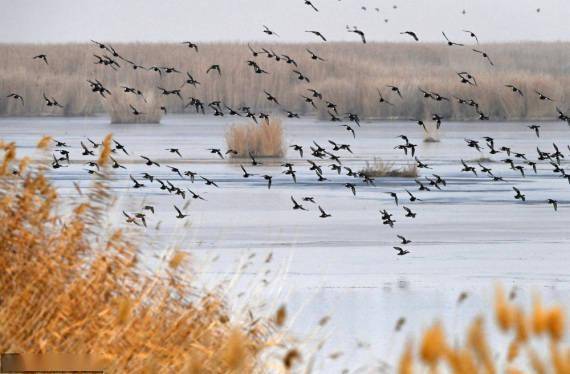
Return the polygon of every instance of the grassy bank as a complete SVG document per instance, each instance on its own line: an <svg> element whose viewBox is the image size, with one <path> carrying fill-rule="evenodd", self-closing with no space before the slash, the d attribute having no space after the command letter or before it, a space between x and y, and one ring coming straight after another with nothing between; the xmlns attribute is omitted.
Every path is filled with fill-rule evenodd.
<svg viewBox="0 0 570 374"><path fill-rule="evenodd" d="M133 43L112 45L120 54L139 65L174 67L182 73L160 74L154 71L135 70L126 62L117 60L122 66L116 70L96 64L94 55L108 53L94 45L82 44L42 45L0 45L0 115L9 116L50 114L73 115L87 115L105 112L104 99L91 91L85 79L98 79L111 90L122 85L134 87L146 93L154 93L169 112L193 111L192 107L185 108L189 97L195 97L207 103L218 99L234 109L246 105L256 111L284 113L284 109L303 114L316 113L322 118L328 118L326 105L316 99L316 110L300 96L310 94L306 88L314 88L322 92L324 98L337 104L340 113L353 112L364 118L392 119L425 118L436 112L449 120L472 120L478 117L473 107L455 102L437 102L423 98L418 88L434 91L452 99L452 95L477 101L482 111L494 120L515 120L552 119L556 117L555 104L565 110L570 94L570 43L525 43L480 45L492 58L494 67L468 48L449 48L445 44L381 43L360 44L346 43L253 45L257 52L263 47L293 58L298 65L297 69L311 79L310 83L300 81L294 71L295 67L281 59L280 63L263 54L253 57L246 44L200 44L198 53L180 44L147 44ZM187 77L187 71L201 84L195 87L185 84L182 90L183 101L175 95L163 96L157 87L173 90L181 87ZM470 72L477 79L477 86L462 84L455 72ZM65 108L46 107L42 95L44 91L48 97L54 96ZM253 60L271 74L254 74L246 60ZM24 96L25 105L4 97L12 91ZM533 90L538 90L553 98L555 103L540 101ZM381 89L385 98L395 105L379 104L377 88ZM47 53L49 65L31 58L40 53ZM504 84L514 84L524 92L524 97L512 92ZM315 52L327 61L313 61L305 48ZM390 91L385 85L395 85L400 87L403 98ZM276 97L281 105L267 101L264 89ZM212 64L219 64L222 75L215 71L206 72Z"/></svg>

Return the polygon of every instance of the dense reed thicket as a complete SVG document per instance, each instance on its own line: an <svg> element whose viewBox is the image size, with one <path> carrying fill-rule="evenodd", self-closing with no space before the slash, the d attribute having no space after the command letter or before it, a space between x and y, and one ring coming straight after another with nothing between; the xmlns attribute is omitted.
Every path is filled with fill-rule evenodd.
<svg viewBox="0 0 570 374"><path fill-rule="evenodd" d="M238 157L250 157L248 155L264 157L281 157L285 155L286 147L282 122L280 119L271 119L267 122L263 121L260 126L253 123L248 123L234 124L226 131L226 141L227 147L235 152L231 156Z"/></svg>
<svg viewBox="0 0 570 374"><path fill-rule="evenodd" d="M399 167L395 166L393 162L384 162L382 159L376 158L371 162L367 161L365 167L359 172L370 178L392 177L413 178L418 177L419 173L418 169L416 164L407 165Z"/></svg>
<svg viewBox="0 0 570 374"><path fill-rule="evenodd" d="M437 322L425 331L417 348L409 343L400 359L399 374L411 374L419 372L449 372L458 374L501 373L515 374L524 373L532 373L543 374L547 373L562 374L570 373L570 348L565 340L567 332L564 310L558 306L547 308L535 294L532 310L528 312L507 297L502 288L497 287L494 312L496 324L501 334L508 338L508 345L504 347L491 344L486 331L483 316L474 319L468 329L464 339L448 339L442 323ZM495 337L494 341L502 340Z"/></svg>
<svg viewBox="0 0 570 374"><path fill-rule="evenodd" d="M101 359L108 372L183 373L264 372L271 361L274 369L286 370L296 363L300 353L294 349L287 349L277 330L285 322L284 308L271 320L258 318L256 312L247 312L243 319L232 313L221 294L200 292L195 286L195 278L188 268L188 256L183 252L175 250L153 274L139 267L139 251L128 232L108 227L105 216L114 199L106 187L106 178L97 179L92 189L72 206L68 214L58 201L58 194L39 167L29 168L29 159L16 160L16 145L0 143L0 268L0 352L39 353L54 352L92 355ZM98 162L103 166L111 150L111 137L106 137ZM39 148L45 148L51 143L48 137L39 142Z"/></svg>
<svg viewBox="0 0 570 374"><path fill-rule="evenodd" d="M117 44L113 46L120 54L141 66L174 66L182 73L160 74L154 71L136 70L122 60L117 71L96 64L94 55L106 52L94 45L80 44L48 45L0 45L0 95L4 96L13 91L25 96L25 106L14 100L0 99L0 115L41 115L45 114L88 115L104 111L103 98L91 92L85 79L98 79L108 88L126 85L157 95L170 112L193 111L192 107L185 108L189 97L193 96L207 103L217 99L234 108L246 105L257 111L281 113L286 109L303 114L314 113L313 107L304 101L301 95L310 95L306 88L314 88L322 92L325 98L337 104L340 113L353 112L364 118L424 118L434 113L458 120L477 119L474 108L454 102L436 102L424 99L417 88L435 91L447 97L453 95L476 100L481 106L481 110L494 120L545 119L556 118L555 104L565 111L570 95L570 43L520 43L483 45L479 47L489 53L495 66L467 48L449 47L444 44L408 43L345 43L253 45L254 49L267 48L295 59L299 69L311 82L300 81L292 71L295 67L282 59L280 63L261 54L254 58L245 44L212 43L199 45L199 53L181 44ZM185 72L190 72L200 85L182 87L183 101L175 95L160 96L159 86L169 90L179 89L187 78ZM462 85L455 72L470 72L477 80L478 86ZM43 92L56 98L65 108L47 108L42 98ZM252 59L271 74L255 74L245 62ZM556 100L554 104L538 101L535 88ZM525 94L523 98L503 86L508 83L516 84ZM378 104L377 88L383 90L384 96L395 105ZM384 86L392 84L400 86L403 100ZM317 114L328 119L327 108L317 100ZM38 53L47 53L49 65L31 58ZM310 49L327 61L313 61L305 48ZM279 100L280 106L266 100L265 89ZM222 74L206 70L213 64L220 64Z"/></svg>

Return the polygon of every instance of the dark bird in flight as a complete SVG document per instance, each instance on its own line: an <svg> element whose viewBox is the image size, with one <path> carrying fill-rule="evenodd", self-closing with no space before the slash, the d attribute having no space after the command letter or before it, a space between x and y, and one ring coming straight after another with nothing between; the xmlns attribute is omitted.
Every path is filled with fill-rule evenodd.
<svg viewBox="0 0 570 374"><path fill-rule="evenodd" d="M219 149L209 148L211 149L207 149L213 154L217 154L221 159L225 159L224 158L222 154L220 149Z"/></svg>
<svg viewBox="0 0 570 374"><path fill-rule="evenodd" d="M305 50L311 55L311 59L314 60L324 61L326 60L320 57L316 54L315 53L308 49Z"/></svg>
<svg viewBox="0 0 570 374"><path fill-rule="evenodd" d="M141 112L136 109L133 105L129 105L130 109L131 107L132 114L136 116L140 115L144 115L145 114Z"/></svg>
<svg viewBox="0 0 570 374"><path fill-rule="evenodd" d="M306 210L304 211L308 210L302 206L303 205L298 204L296 200L291 195L291 201L292 201L294 205L293 206L293 210Z"/></svg>
<svg viewBox="0 0 570 374"><path fill-rule="evenodd" d="M548 199L547 202L548 204L553 206L554 210L557 211L558 207L558 201L553 199Z"/></svg>
<svg viewBox="0 0 570 374"><path fill-rule="evenodd" d="M303 158L303 147L299 145L295 144L294 144L289 147L295 149L293 150L299 152L301 158Z"/></svg>
<svg viewBox="0 0 570 374"><path fill-rule="evenodd" d="M204 180L206 185L212 185L219 188L219 186L213 181L209 179L202 176L199 177Z"/></svg>
<svg viewBox="0 0 570 374"><path fill-rule="evenodd" d="M326 213L322 207L320 206L318 206L318 208L321 213L320 218L327 218L333 216L330 214Z"/></svg>
<svg viewBox="0 0 570 374"><path fill-rule="evenodd" d="M188 188L187 189L191 194L193 199L198 199L206 201L207 200L198 194L194 192Z"/></svg>
<svg viewBox="0 0 570 374"><path fill-rule="evenodd" d="M294 73L298 75L298 80L304 80L308 83L310 83L310 79L302 73L301 72L297 70L293 70L293 74Z"/></svg>
<svg viewBox="0 0 570 374"><path fill-rule="evenodd" d="M94 156L94 152L88 149L82 141L81 140L80 144L83 150L82 155L86 156L90 156L88 155Z"/></svg>
<svg viewBox="0 0 570 374"><path fill-rule="evenodd" d="M254 156L251 152L248 152L250 159L251 157L252 163L251 161L252 166L255 166L262 165L262 163L257 161Z"/></svg>
<svg viewBox="0 0 570 374"><path fill-rule="evenodd" d="M406 213L405 217L414 218L416 217L417 213L414 212L409 208L405 206L403 206L403 208L406 212Z"/></svg>
<svg viewBox="0 0 570 374"><path fill-rule="evenodd" d="M207 69L206 74L213 70L217 71L220 76L222 75L221 69L219 64L213 64Z"/></svg>
<svg viewBox="0 0 570 374"><path fill-rule="evenodd" d="M393 92L397 93L400 98L402 98L402 95L400 90L399 87L392 85L387 85L386 87L390 88L392 92Z"/></svg>
<svg viewBox="0 0 570 374"><path fill-rule="evenodd" d="M44 61L46 65L48 65L47 56L46 54L40 54L33 57L34 61L36 59L40 59Z"/></svg>
<svg viewBox="0 0 570 374"><path fill-rule="evenodd" d="M115 142L115 148L118 150L122 150L126 155L130 155L129 154L126 149L125 146L120 143L114 139L113 140L114 144Z"/></svg>
<svg viewBox="0 0 570 374"><path fill-rule="evenodd" d="M185 41L180 44L183 44L187 45L187 47L191 49L195 49L196 52L198 52L198 45L192 42L188 41Z"/></svg>
<svg viewBox="0 0 570 374"><path fill-rule="evenodd" d="M399 235L397 235L397 239L398 237L401 241L401 244L404 245L410 244L412 241L407 239L403 236Z"/></svg>
<svg viewBox="0 0 570 374"><path fill-rule="evenodd" d="M263 25L264 30L262 31L268 35L274 35L278 37L279 37L279 35L273 31L269 29L266 25Z"/></svg>
<svg viewBox="0 0 570 374"><path fill-rule="evenodd" d="M348 32L351 32L359 35L360 36L363 43L363 44L367 44L366 43L365 33L361 30L359 30L355 25L354 29L349 29Z"/></svg>
<svg viewBox="0 0 570 374"><path fill-rule="evenodd" d="M268 188L269 189L270 189L272 184L272 176L270 175L263 175L263 178L267 181L268 185L267 184Z"/></svg>
<svg viewBox="0 0 570 374"><path fill-rule="evenodd" d="M490 65L494 66L494 64L489 55L485 52L480 50L474 49L472 49L472 51L477 53L481 55L483 57L487 59L490 64Z"/></svg>
<svg viewBox="0 0 570 374"><path fill-rule="evenodd" d="M532 125L528 126L528 128L534 131L538 139L540 136L540 127L542 126L538 125Z"/></svg>
<svg viewBox="0 0 570 374"><path fill-rule="evenodd" d="M412 31L405 31L400 33L401 34L406 34L412 37L416 42L419 41L419 38L418 38L416 33Z"/></svg>
<svg viewBox="0 0 570 374"><path fill-rule="evenodd" d="M471 172L476 176L477 176L477 172L475 168L475 167L470 166L466 164L464 160L461 160L461 162L463 166L462 172Z"/></svg>
<svg viewBox="0 0 570 374"><path fill-rule="evenodd" d="M244 165L240 165L241 170L242 168L243 174L243 178L248 178L252 176L255 176L255 174L248 173L244 167L242 166Z"/></svg>
<svg viewBox="0 0 570 374"><path fill-rule="evenodd" d="M161 165L156 162L145 156L140 155L140 157L146 161L145 164L145 165L150 166L154 165L158 167Z"/></svg>
<svg viewBox="0 0 570 374"><path fill-rule="evenodd" d="M410 197L410 202L421 201L422 201L422 200L418 198L406 189L405 191L407 192Z"/></svg>
<svg viewBox="0 0 570 374"><path fill-rule="evenodd" d="M514 187L512 187L513 189L516 193L514 197L515 199L519 199L523 201L523 202L526 201L526 196L523 194L521 192L518 188Z"/></svg>
<svg viewBox="0 0 570 374"><path fill-rule="evenodd" d="M511 84L508 84L504 86L513 90L511 91L520 95L520 96L524 96L523 92L517 87Z"/></svg>
<svg viewBox="0 0 570 374"><path fill-rule="evenodd" d="M478 38L474 32L467 30L461 30L466 33L467 33L470 37L475 39L477 44L479 44L479 42Z"/></svg>
<svg viewBox="0 0 570 374"><path fill-rule="evenodd" d="M16 93L9 93L11 94L7 95L7 98L11 98L15 100L20 100L23 107L24 105L24 100L22 96Z"/></svg>
<svg viewBox="0 0 570 374"><path fill-rule="evenodd" d="M112 157L110 157L111 161L113 162L112 167L112 168L117 169L119 168L126 169L126 167L120 164Z"/></svg>
<svg viewBox="0 0 570 374"><path fill-rule="evenodd" d="M306 30L305 32L314 34L315 35L322 39L322 40L326 42L327 40L324 35L320 32L315 30Z"/></svg>
<svg viewBox="0 0 570 374"><path fill-rule="evenodd" d="M279 102L276 97L275 97L271 94L268 92L264 90L265 96L266 94L266 99L271 102L273 102L278 105L279 105Z"/></svg>
<svg viewBox="0 0 570 374"><path fill-rule="evenodd" d="M139 182L131 175L129 175L130 179L132 180L134 184L133 188L137 189L140 188L144 187L144 184L143 184Z"/></svg>
<svg viewBox="0 0 570 374"><path fill-rule="evenodd" d="M346 183L344 186L352 191L352 192L355 197L356 193L355 185L351 183Z"/></svg>
<svg viewBox="0 0 570 374"><path fill-rule="evenodd" d="M398 252L397 254L398 256L402 256L407 254L411 252L407 250L405 250L400 247L394 246L396 247L392 247Z"/></svg>
<svg viewBox="0 0 570 374"><path fill-rule="evenodd" d="M378 100L380 104L384 104L383 103L393 106L394 104L384 98L381 91L377 87L377 93L378 91L379 98Z"/></svg>
<svg viewBox="0 0 570 374"><path fill-rule="evenodd" d="M182 157L182 156L178 148L166 148L168 149L164 149L166 150L170 152L170 153L174 153L176 154L180 157Z"/></svg>
<svg viewBox="0 0 570 374"><path fill-rule="evenodd" d="M315 6L310 0L305 0L304 3L306 5L312 8L317 12L319 11Z"/></svg>
<svg viewBox="0 0 570 374"><path fill-rule="evenodd" d="M549 101L553 102L553 100L551 98L536 90L535 91L535 92L539 97L540 100L545 101Z"/></svg>
<svg viewBox="0 0 570 374"><path fill-rule="evenodd" d="M462 44L456 43L451 41L447 36L445 33L445 32L442 31L442 33L447 42L448 46L465 46Z"/></svg>
<svg viewBox="0 0 570 374"><path fill-rule="evenodd" d="M174 209L175 209L177 213L176 218L181 219L182 219L188 216L187 214L183 214L179 208L175 205L174 204Z"/></svg>

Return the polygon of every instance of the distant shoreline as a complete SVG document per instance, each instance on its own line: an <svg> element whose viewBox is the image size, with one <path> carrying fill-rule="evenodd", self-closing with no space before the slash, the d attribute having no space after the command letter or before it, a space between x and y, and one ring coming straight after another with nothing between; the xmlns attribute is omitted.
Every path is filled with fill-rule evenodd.
<svg viewBox="0 0 570 374"><path fill-rule="evenodd" d="M83 116L44 115L0 116L0 121L13 119L22 120L28 119L32 120L51 119L104 119L108 119L111 125L111 117L105 113L94 113L94 114ZM545 123L563 123L555 118L544 118L542 119L521 119L491 120L485 122L496 123L532 123L536 122ZM380 123L393 123L412 122L413 120L405 118L367 118L361 120L361 124ZM185 112L187 113L173 113L162 118L161 123L156 123L156 125L160 125L169 118L189 118L193 120L199 120L206 117L210 119L213 118L199 114ZM473 119L448 120L443 123L482 123L478 119ZM325 119L321 119L314 115L306 115L300 120L311 120L323 122L330 122ZM293 124L300 119L289 119L281 117L286 125ZM232 118L231 122L240 123L248 121L244 118ZM139 125L136 123L126 124L116 124L119 125ZM152 125L152 123L142 123L145 125Z"/></svg>
<svg viewBox="0 0 570 374"><path fill-rule="evenodd" d="M383 42L371 43L335 42L303 44L287 43L268 44L224 43L200 43L198 52L182 44L170 43L118 43L112 45L118 55L116 68L97 63L97 55L114 56L111 52L94 44L71 43L57 44L0 44L0 117L31 117L56 115L79 117L110 113L121 121L129 122L132 118L130 106L159 118L160 106L164 106L168 114L196 112L189 103L193 97L203 102L207 114L214 114L208 103L220 100L222 112L247 106L255 113L271 113L286 115L287 111L303 116L316 116L322 120L331 119L326 101L336 104L338 111L335 115L345 122L347 113L357 114L361 120L376 119L384 121L413 119L429 121L434 113L450 121L476 121L480 114L495 122L556 120L557 116L556 106L567 114L570 95L570 76L567 72L567 63L570 59L570 42L526 42L471 44L464 47L449 47L444 43ZM89 86L87 79L100 81L112 94L104 98ZM466 71L476 78L476 84L463 84L455 73ZM43 93L56 99L64 108L46 107ZM423 97L421 90L437 93L447 100L438 101ZM147 101L138 96L124 92L122 86L133 87L141 91ZM153 66L175 68L179 73L169 73L148 69ZM253 61L268 74L256 74L246 61ZM5 97L14 91L24 98L26 104ZM554 102L540 101L535 91L545 92ZM39 53L47 55L48 64L31 58ZM159 86L168 90L180 90L180 95L164 95ZM512 92L506 84L512 84L521 89L524 95ZM472 51L477 48L489 54L491 61ZM390 91L389 85L399 86L402 97ZM278 99L279 104L267 100L265 90ZM221 66L221 73L208 71L213 64ZM322 99L313 97L310 88L322 93ZM200 84L187 84L188 73ZM463 104L460 99L473 101L479 106ZM379 103L379 89L387 103ZM324 60L313 60L308 50ZM300 79L295 70L300 71L307 79ZM312 98L315 105L305 101L306 96ZM135 70L133 64L144 66ZM285 56L294 61L288 64Z"/></svg>

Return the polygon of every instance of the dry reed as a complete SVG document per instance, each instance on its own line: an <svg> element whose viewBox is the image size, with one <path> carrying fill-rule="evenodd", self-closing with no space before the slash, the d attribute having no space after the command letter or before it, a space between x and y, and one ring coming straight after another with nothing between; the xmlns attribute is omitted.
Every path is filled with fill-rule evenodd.
<svg viewBox="0 0 570 374"><path fill-rule="evenodd" d="M450 98L454 95L478 101L481 110L495 120L528 120L555 119L554 105L538 101L534 89L542 91L563 106L570 96L570 78L567 73L570 59L570 43L530 43L490 44L481 46L493 59L495 66L491 66L468 48L448 48L445 44L379 43L360 44L350 43L253 45L258 50L264 46L295 58L301 72L311 78L310 84L299 82L289 65L260 55L254 59L245 44L229 43L203 43L198 54L180 44L137 43L112 45L118 52L136 63L146 66L174 66L183 73L159 74L155 72L133 68L123 61L117 71L94 64L93 53L101 53L96 46L84 44L18 45L0 44L0 93L3 97L12 91L22 94L27 102L24 107L14 100L0 100L0 115L87 115L104 112L103 99L89 89L85 79L98 79L108 88L123 84L160 95L158 86L171 90L181 87L188 71L201 83L196 88L186 84L182 89L183 101L174 95L160 97L160 104L166 106L170 112L192 111L184 106L189 96L193 96L205 102L220 100L235 109L247 104L254 111L281 113L286 109L303 114L316 113L301 97L309 87L319 89L326 99L338 104L339 111L357 113L363 118L394 119L426 118L437 112L447 120L475 120L478 116L473 107L455 102L436 102L422 98L417 88L432 90ZM462 85L455 73L466 70L477 78L478 87ZM46 107L42 98L42 91L65 105L64 109ZM258 76L244 62L251 58L271 74ZM376 88L381 89L394 106L378 104ZM314 62L304 49L308 47L324 58L325 62ZM327 108L317 99L317 115L328 119ZM50 65L31 59L37 53L47 53ZM514 84L525 92L524 98L510 91L504 84ZM266 101L265 89L279 99L281 107ZM221 64L222 75L205 72L211 64ZM388 91L387 84L399 85L403 99Z"/></svg>
<svg viewBox="0 0 570 374"><path fill-rule="evenodd" d="M104 101L104 107L111 119L111 123L116 124L143 123L160 123L162 116L162 112L155 94L145 97L145 100L138 98L133 98L133 95L128 95L116 90L114 94L108 97ZM132 106L140 113L136 115L134 115Z"/></svg>
<svg viewBox="0 0 570 374"><path fill-rule="evenodd" d="M106 363L106 372L173 372L210 373L263 371L264 362L260 358L265 348L280 344L273 333L277 327L272 321L252 317L247 321L231 314L221 295L201 292L192 286L192 275L185 264L185 255L177 252L166 262L162 271L151 274L138 266L140 253L128 234L119 229L109 229L104 223L104 215L113 201L104 177L95 181L90 193L73 205L69 214L61 214L57 192L44 175L41 164L34 169L16 160L15 144L0 142L3 157L0 166L0 294L0 351L39 354L49 352L95 355ZM112 143L108 135L101 151L101 158L108 157ZM290 360L284 350L279 364L283 368ZM43 138L37 146L45 150L50 138ZM20 176L13 174L15 168Z"/></svg>
<svg viewBox="0 0 570 374"><path fill-rule="evenodd" d="M418 171L417 166L413 164L401 167L395 167L393 162L385 162L378 158L374 158L373 162L366 161L366 166L359 172L370 178L389 177L414 178L418 177Z"/></svg>
<svg viewBox="0 0 570 374"><path fill-rule="evenodd" d="M411 344L406 345L399 363L399 374L415 372L412 368L428 368L433 372L445 371L459 374L472 373L496 373L500 372L515 373L529 372L565 374L570 373L570 348L562 342L566 330L565 317L561 308L556 306L550 308L544 307L539 298L535 297L532 311L526 312L507 298L501 287L497 287L495 299L495 316L497 326L502 333L510 337L508 346L503 348L489 345L482 317L476 317L469 327L463 345L457 343L456 339L447 339L443 326L438 322L426 330L416 351ZM506 353L497 355L500 350Z"/></svg>
<svg viewBox="0 0 570 374"><path fill-rule="evenodd" d="M259 124L252 123L234 124L228 130L225 137L228 148L238 153L231 155L234 157L249 157L249 154L261 157L284 157L286 150L285 145L283 125L281 119L270 119L269 122L264 121Z"/></svg>

